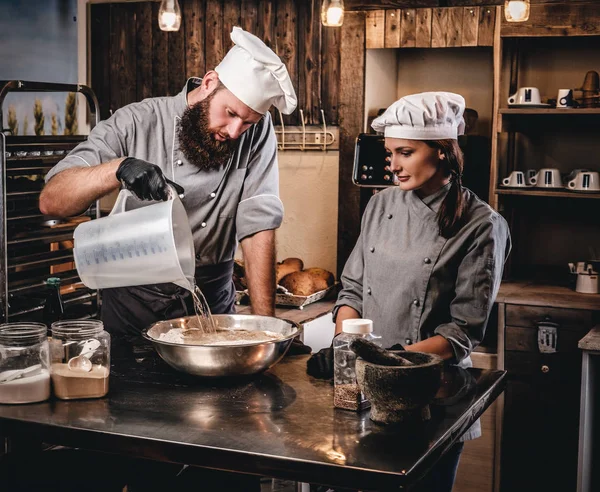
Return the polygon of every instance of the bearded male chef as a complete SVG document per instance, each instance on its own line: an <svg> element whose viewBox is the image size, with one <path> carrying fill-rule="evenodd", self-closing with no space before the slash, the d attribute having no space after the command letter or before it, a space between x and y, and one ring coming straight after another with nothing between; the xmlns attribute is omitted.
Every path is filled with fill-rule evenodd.
<svg viewBox="0 0 600 492"><path fill-rule="evenodd" d="M217 67L200 78L190 78L181 93L173 97L158 97L127 105L94 128L86 141L80 144L47 174L45 187L40 197L40 209L45 215L70 216L80 213L96 200L124 185L142 199L166 200L168 191L167 179L185 188L183 201L192 229L196 253L196 281L205 296L213 314L234 313L235 288L232 281L233 259L239 241L242 247L253 312L262 315L274 315L275 271L275 231L282 222L283 208L279 195L276 136L268 109L273 105L285 114L290 114L297 106L297 98L286 68L278 56L259 39L238 27L234 27L230 37L235 44ZM193 313L189 292L172 283L103 290L102 319L108 331L121 335L135 335L157 320L174 318Z"/></svg>

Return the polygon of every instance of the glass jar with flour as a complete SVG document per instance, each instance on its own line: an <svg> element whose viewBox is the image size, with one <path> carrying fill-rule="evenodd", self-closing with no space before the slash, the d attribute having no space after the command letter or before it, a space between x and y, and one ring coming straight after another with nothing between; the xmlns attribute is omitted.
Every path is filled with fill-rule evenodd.
<svg viewBox="0 0 600 492"><path fill-rule="evenodd" d="M103 322L97 320L70 320L54 322L51 327L52 337L50 342L51 354L51 375L54 393L58 398L67 400L74 399L103 397L108 393L109 385L110 361L110 334L104 330Z"/></svg>
<svg viewBox="0 0 600 492"><path fill-rule="evenodd" d="M46 325L39 323L8 323L0 325L0 404L18 404L40 402L50 398L49 348Z"/></svg>

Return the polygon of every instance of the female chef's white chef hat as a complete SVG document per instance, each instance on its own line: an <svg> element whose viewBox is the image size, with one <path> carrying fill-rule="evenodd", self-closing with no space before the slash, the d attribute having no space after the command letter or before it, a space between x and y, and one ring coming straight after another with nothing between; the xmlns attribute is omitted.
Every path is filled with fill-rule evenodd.
<svg viewBox="0 0 600 492"><path fill-rule="evenodd" d="M273 105L286 115L293 112L297 104L297 97L287 70L285 66L278 56L257 37L245 31L239 27L233 27L231 38L235 45L228 52L221 62L215 69L222 83L239 99L248 106L259 113L264 114Z"/></svg>
<svg viewBox="0 0 600 492"><path fill-rule="evenodd" d="M465 106L465 101L463 97L457 94L448 92L424 92L403 97L394 103L381 115L372 121L372 128L378 132L384 132L385 137L399 138L417 140L430 140L457 139L458 135L464 135L465 123L463 117Z"/></svg>

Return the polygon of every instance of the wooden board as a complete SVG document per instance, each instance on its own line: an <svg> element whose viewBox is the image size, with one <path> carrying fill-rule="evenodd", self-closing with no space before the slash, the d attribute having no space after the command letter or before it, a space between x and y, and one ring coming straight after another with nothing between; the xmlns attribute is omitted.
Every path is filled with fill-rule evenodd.
<svg viewBox="0 0 600 492"><path fill-rule="evenodd" d="M449 9L445 8L434 8L432 11L431 48L442 48L447 47L448 43L449 15Z"/></svg>
<svg viewBox="0 0 600 492"><path fill-rule="evenodd" d="M375 11L369 11L366 16L366 48L370 49L385 48L385 10L377 10Z"/></svg>
<svg viewBox="0 0 600 492"><path fill-rule="evenodd" d="M416 39L415 46L419 48L427 48L431 47L432 29L432 21L433 13L432 9L416 9Z"/></svg>
<svg viewBox="0 0 600 492"><path fill-rule="evenodd" d="M447 40L446 47L458 47L462 45L463 29L463 8L454 7L448 9L448 21Z"/></svg>
<svg viewBox="0 0 600 492"><path fill-rule="evenodd" d="M111 87L111 100L110 107L114 109L119 108L137 100L136 87L136 66L134 62L136 54L136 39L135 34L136 30L135 13L136 6L132 4L113 4L111 8L111 25L114 31L111 41L110 51L111 73L110 79Z"/></svg>
<svg viewBox="0 0 600 492"><path fill-rule="evenodd" d="M152 93L154 97L167 95L168 91L168 33L161 30L158 26L157 18L160 5L158 2L153 4L152 41L153 64L152 67Z"/></svg>
<svg viewBox="0 0 600 492"><path fill-rule="evenodd" d="M185 75L186 71L184 38L185 29L180 29L177 31L168 33L168 64L168 95L173 96L182 91L186 81Z"/></svg>
<svg viewBox="0 0 600 492"><path fill-rule="evenodd" d="M401 36L402 11L398 9L389 9L385 11L385 35L384 44L385 48L397 48L401 46L400 38Z"/></svg>
<svg viewBox="0 0 600 492"><path fill-rule="evenodd" d="M339 94L340 112L339 116L341 124L340 134L338 224L338 245L336 278L338 278L348 257L358 238L360 225L359 188L353 185L351 178L356 137L363 129L365 81L364 79L366 54L365 49L365 23L366 15L361 12L348 12L341 30L341 49Z"/></svg>
<svg viewBox="0 0 600 492"><path fill-rule="evenodd" d="M136 59L135 57L137 76L137 100L139 101L152 96L152 36L153 32L152 27L153 20L152 4L145 2L137 4L136 21Z"/></svg>
<svg viewBox="0 0 600 492"><path fill-rule="evenodd" d="M321 106L324 112L327 125L336 124L340 121L338 113L339 109L340 73L340 50L341 30L337 28L329 28L323 27L322 32L321 59L322 63L321 88Z"/></svg>
<svg viewBox="0 0 600 492"><path fill-rule="evenodd" d="M298 40L298 91L299 107L304 113L305 124L319 124L321 120L320 113L320 86L321 62L320 41L321 37L320 0L307 0L306 8L300 11L298 15L298 31L301 35Z"/></svg>
<svg viewBox="0 0 600 492"><path fill-rule="evenodd" d="M600 6L599 2L591 3L565 2L560 4L531 4L529 20L522 22L509 22L503 19L501 26L501 36L527 37L544 36L581 36L600 35Z"/></svg>
<svg viewBox="0 0 600 492"><path fill-rule="evenodd" d="M110 115L111 90L110 75L110 12L111 6L108 4L94 4L90 6L91 44L94 48L91 53L91 58L90 62L91 68L91 86L95 93L98 99L101 119L107 119Z"/></svg>
<svg viewBox="0 0 600 492"><path fill-rule="evenodd" d="M480 11L480 7L465 7L463 10L462 42L463 47L477 46L478 42L478 31Z"/></svg>
<svg viewBox="0 0 600 492"><path fill-rule="evenodd" d="M186 79L195 76L202 77L206 71L205 52L205 0L188 0L182 4L183 12L183 19L185 31L185 45L186 51L185 55L186 67Z"/></svg>
<svg viewBox="0 0 600 492"><path fill-rule="evenodd" d="M258 6L259 0L241 0L241 27L245 30L254 34L256 34L258 29Z"/></svg>
<svg viewBox="0 0 600 492"><path fill-rule="evenodd" d="M493 6L488 6L480 8L480 17L478 29L478 46L493 46L494 42L494 35L496 24L496 15L497 9Z"/></svg>
<svg viewBox="0 0 600 492"><path fill-rule="evenodd" d="M294 3L294 0L279 0L276 4L276 47L275 51L285 64L293 85L296 91L298 90L298 55L297 50L298 36L297 15ZM284 123L294 125L299 123L299 112L295 111L292 115L283 115Z"/></svg>
<svg viewBox="0 0 600 492"><path fill-rule="evenodd" d="M225 54L234 44L230 37L234 26L240 26L241 22L241 5L240 0L228 0L224 2L223 11L223 49Z"/></svg>
<svg viewBox="0 0 600 492"><path fill-rule="evenodd" d="M403 9L401 12L402 23L401 21L400 47L407 48L416 47L417 43L416 39L417 37L417 9Z"/></svg>
<svg viewBox="0 0 600 492"><path fill-rule="evenodd" d="M223 22L223 0L207 0L206 9L206 19L205 34L206 40L210 40L205 45L206 67L207 71L213 70L221 61L225 54L225 50L223 44L223 35L224 31Z"/></svg>

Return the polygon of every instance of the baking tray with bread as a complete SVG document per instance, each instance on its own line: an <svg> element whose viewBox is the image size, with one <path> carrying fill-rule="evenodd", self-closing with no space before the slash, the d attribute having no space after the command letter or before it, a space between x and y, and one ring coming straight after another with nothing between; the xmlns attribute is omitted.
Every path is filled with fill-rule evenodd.
<svg viewBox="0 0 600 492"><path fill-rule="evenodd" d="M324 298L337 288L334 274L322 268L315 267L304 269L304 262L298 258L287 258L276 265L276 277L277 283L276 304L280 306L289 306L301 308ZM234 282L236 286L236 304L248 303L249 299L242 261L236 260L234 268Z"/></svg>

